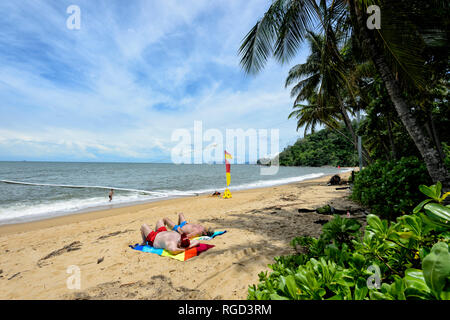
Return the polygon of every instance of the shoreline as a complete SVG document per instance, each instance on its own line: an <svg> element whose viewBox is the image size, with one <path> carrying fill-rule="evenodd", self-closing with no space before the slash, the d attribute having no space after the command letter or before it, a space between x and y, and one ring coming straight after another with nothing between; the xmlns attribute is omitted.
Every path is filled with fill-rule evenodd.
<svg viewBox="0 0 450 320"><path fill-rule="evenodd" d="M358 206L348 199L350 190L336 190L335 186L326 186L330 176L272 187L234 191L230 200L206 195L165 200L132 206L78 214L33 222L0 227L0 299L185 299L189 300L206 299L220 299L233 300L246 298L248 287L258 282L258 274L262 271L268 271L274 257L294 253L294 249L289 244L294 237L301 236L319 237L323 220L331 220L332 216L313 213L298 213L299 208L316 208L329 203L337 208L353 208ZM177 212L183 212L189 222L202 224L217 231L226 230L225 234L205 242L215 246L199 256L183 262L149 253L132 250L129 246L141 241L140 226L144 223L154 226L157 220L167 217L176 222ZM68 289L68 269L72 266L80 267L81 285L79 289ZM350 172L340 174L342 179L348 179Z"/></svg>
<svg viewBox="0 0 450 320"><path fill-rule="evenodd" d="M24 231L36 230L36 229L48 226L56 226L76 221L75 215L79 217L83 220L91 220L107 216L108 212L113 215L117 214L121 214L124 209L142 206L145 208L150 204L174 200L209 196L209 192L205 192L194 195L178 196L169 196L166 198L160 198L114 204L97 206L66 213L57 213L53 216L39 218L27 221L0 224L0 236L12 233L17 232L17 228L23 227ZM240 189L233 191L233 194L250 190L261 189L268 189L281 186L301 183L306 182L312 182L315 180L333 176L335 174L325 175L313 178L307 178L304 180L272 185L273 186L254 187L246 189ZM346 174L352 170L356 170L356 167L341 167L341 169L347 169L349 170L337 174L342 175ZM221 190L224 188L219 188L216 190ZM86 215L92 215L91 218Z"/></svg>

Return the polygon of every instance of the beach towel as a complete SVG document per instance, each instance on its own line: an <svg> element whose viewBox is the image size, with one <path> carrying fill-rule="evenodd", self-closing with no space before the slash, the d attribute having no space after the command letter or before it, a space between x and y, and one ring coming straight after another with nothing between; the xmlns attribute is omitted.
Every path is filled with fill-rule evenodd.
<svg viewBox="0 0 450 320"><path fill-rule="evenodd" d="M210 240L217 236L221 235L225 233L226 233L226 229L225 231L218 231L214 232L214 234L210 236L202 236L194 238L193 240Z"/></svg>
<svg viewBox="0 0 450 320"><path fill-rule="evenodd" d="M157 255L169 257L181 261L185 261L193 257L197 256L201 253L215 246L201 243L197 246L189 249L181 253L175 255L171 253L164 249L159 248L155 248L151 246L147 245L143 245L137 244L133 246L129 247L135 250L157 254ZM227 231L217 231L211 236L204 236L193 238L196 240L210 240L217 236L224 234Z"/></svg>

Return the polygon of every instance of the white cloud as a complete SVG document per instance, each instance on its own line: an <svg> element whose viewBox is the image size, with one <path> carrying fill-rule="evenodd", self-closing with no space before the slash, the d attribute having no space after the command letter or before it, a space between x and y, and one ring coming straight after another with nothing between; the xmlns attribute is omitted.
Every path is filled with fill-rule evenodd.
<svg viewBox="0 0 450 320"><path fill-rule="evenodd" d="M283 81L288 69L271 62L263 73L254 78L245 76L240 69L237 50L243 37L268 6L267 1L169 1L136 1L133 7L115 7L123 2L99 2L97 9L91 1L79 1L82 12L82 26L79 33L65 29L65 11L47 1L36 3L9 2L0 4L0 14L8 13L4 38L0 46L0 111L4 117L0 121L0 151L24 157L37 154L51 158L60 155L91 159L122 158L151 160L156 155L169 157L171 132L178 128L192 128L194 120L203 120L206 128L267 128L286 120L292 103ZM282 138L295 136L295 121L291 120L282 132ZM7 55L1 53L6 43L13 48ZM159 105L174 107L173 111L154 108ZM185 87L192 82L192 90Z"/></svg>

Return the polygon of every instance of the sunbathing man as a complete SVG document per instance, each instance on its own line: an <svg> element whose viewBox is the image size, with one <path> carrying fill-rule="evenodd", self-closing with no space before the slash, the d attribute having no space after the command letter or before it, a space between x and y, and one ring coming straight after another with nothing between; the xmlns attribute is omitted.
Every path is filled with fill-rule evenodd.
<svg viewBox="0 0 450 320"><path fill-rule="evenodd" d="M173 230L181 234L186 234L189 239L195 238L195 237L204 235L211 236L214 234L214 230L201 226L203 225L187 223L183 213L178 213L178 226L168 218L163 218L164 224Z"/></svg>
<svg viewBox="0 0 450 320"><path fill-rule="evenodd" d="M141 233L144 245L147 241L147 243L155 248L161 248L166 250L173 254L177 254L182 252L190 248L197 246L200 243L196 240L190 241L186 234L181 234L177 232L173 231L168 231L164 225L164 221L162 219L157 222L155 229L157 231L152 231L150 227L146 224L141 226Z"/></svg>

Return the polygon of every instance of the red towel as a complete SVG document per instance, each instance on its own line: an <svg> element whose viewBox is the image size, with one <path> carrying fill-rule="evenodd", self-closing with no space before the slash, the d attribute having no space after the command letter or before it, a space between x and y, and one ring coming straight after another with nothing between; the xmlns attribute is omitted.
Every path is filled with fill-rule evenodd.
<svg viewBox="0 0 450 320"><path fill-rule="evenodd" d="M213 245L207 245L209 244L200 243L198 246L191 248L185 251L185 255L184 259L185 261L192 257L197 256L201 253L215 246Z"/></svg>

